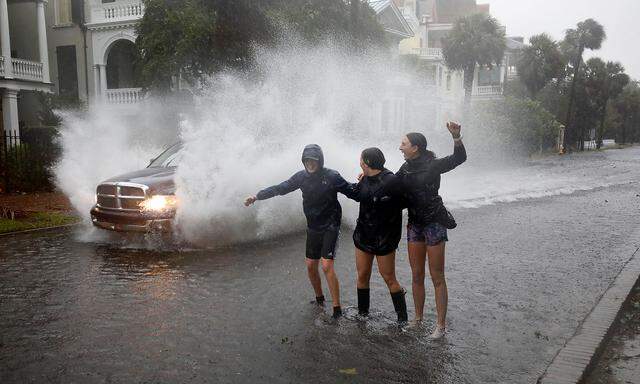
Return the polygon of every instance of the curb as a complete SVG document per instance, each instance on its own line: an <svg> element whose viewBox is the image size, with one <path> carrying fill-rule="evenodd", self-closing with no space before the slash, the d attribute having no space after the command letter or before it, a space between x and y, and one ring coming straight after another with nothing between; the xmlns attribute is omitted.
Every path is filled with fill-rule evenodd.
<svg viewBox="0 0 640 384"><path fill-rule="evenodd" d="M80 220L79 222L56 226L37 228L19 231L0 233L0 237L30 233L35 232L52 230L77 226L83 223Z"/></svg>
<svg viewBox="0 0 640 384"><path fill-rule="evenodd" d="M630 259L626 263L620 272L573 335L556 355L536 382L540 384L579 384L585 378L606 342L605 339L610 332L615 321L636 284L640 282L640 248L636 248Z"/></svg>

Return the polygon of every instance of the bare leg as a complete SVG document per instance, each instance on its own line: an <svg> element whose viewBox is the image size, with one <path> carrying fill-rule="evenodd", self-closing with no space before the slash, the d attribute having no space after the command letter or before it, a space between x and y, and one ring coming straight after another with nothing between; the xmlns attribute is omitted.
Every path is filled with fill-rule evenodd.
<svg viewBox="0 0 640 384"><path fill-rule="evenodd" d="M448 294L444 271L445 261L445 242L444 241L434 246L428 246L427 248L429 269L435 292L435 299L437 315L437 327L444 329L446 322L446 318L448 302Z"/></svg>
<svg viewBox="0 0 640 384"><path fill-rule="evenodd" d="M318 269L319 264L319 260L317 260L306 258L306 263L308 276L311 284L315 292L316 297L323 296L322 285Z"/></svg>
<svg viewBox="0 0 640 384"><path fill-rule="evenodd" d="M361 250L357 248L355 250L356 259L357 279L357 289L364 289L369 288L369 284L372 271L372 265L374 256Z"/></svg>
<svg viewBox="0 0 640 384"><path fill-rule="evenodd" d="M339 285L338 279L334 269L334 260L322 258L322 268L332 297L333 303L333 307L337 307L341 306L340 302Z"/></svg>
<svg viewBox="0 0 640 384"><path fill-rule="evenodd" d="M416 320L418 321L422 320L425 300L425 289L424 285L425 273L426 251L426 244L423 242L408 242L408 251L410 264L412 271L412 290L414 302Z"/></svg>
<svg viewBox="0 0 640 384"><path fill-rule="evenodd" d="M395 251L389 254L384 256L376 256L379 271L382 277L387 285L389 289L390 293L393 293L401 291L401 287L396 278L395 271Z"/></svg>

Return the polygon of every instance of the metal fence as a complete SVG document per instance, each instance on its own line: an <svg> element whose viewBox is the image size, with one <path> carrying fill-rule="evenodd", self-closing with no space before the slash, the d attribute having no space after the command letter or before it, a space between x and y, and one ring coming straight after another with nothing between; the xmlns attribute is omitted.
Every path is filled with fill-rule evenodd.
<svg viewBox="0 0 640 384"><path fill-rule="evenodd" d="M29 192L49 190L52 188L52 181L51 168L58 156L59 150L55 142L55 130L46 127L40 128L25 129L20 135L17 131L8 131L0 132L0 192L6 193L11 192Z"/></svg>

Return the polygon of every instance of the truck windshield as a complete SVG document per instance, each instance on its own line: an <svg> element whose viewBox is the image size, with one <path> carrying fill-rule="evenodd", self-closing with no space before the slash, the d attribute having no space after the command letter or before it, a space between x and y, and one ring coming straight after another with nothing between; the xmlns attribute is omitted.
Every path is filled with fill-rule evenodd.
<svg viewBox="0 0 640 384"><path fill-rule="evenodd" d="M181 156L182 144L178 143L170 147L161 154L150 163L149 168L162 167L168 167L177 166Z"/></svg>

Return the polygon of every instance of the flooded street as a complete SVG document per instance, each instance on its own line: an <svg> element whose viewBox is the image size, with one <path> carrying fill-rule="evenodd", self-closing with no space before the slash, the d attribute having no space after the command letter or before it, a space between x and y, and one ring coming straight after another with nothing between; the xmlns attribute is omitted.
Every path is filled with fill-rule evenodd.
<svg viewBox="0 0 640 384"><path fill-rule="evenodd" d="M468 208L462 204L453 211L460 226L450 232L447 248L447 279L449 290L449 333L443 341L426 340L435 320L432 286L428 283L425 329L399 330L385 284L375 269L372 279L371 317L366 321L357 321L354 251L350 229L344 227L336 263L346 315L336 322L330 318L330 302L323 310L310 303L314 295L308 283L304 261L304 234L295 234L272 241L214 250L151 251L78 241L84 228L0 237L0 383L59 383L256 382L309 383L359 382L446 383L533 383L640 244L640 151L636 148L561 160L563 169L553 168L553 173L580 177L607 173L606 186L577 188L576 192ZM411 276L404 239L397 253L398 281L408 289L407 302L412 318ZM450 187L443 177L443 194Z"/></svg>

